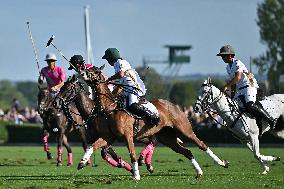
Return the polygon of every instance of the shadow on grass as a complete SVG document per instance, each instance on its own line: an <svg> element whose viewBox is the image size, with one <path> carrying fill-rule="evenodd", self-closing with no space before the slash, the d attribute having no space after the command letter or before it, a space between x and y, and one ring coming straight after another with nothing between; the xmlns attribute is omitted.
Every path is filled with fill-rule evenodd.
<svg viewBox="0 0 284 189"><path fill-rule="evenodd" d="M10 175L0 176L0 178L2 178L8 180L68 180L73 177L76 176L76 179L86 179L86 175L70 174L67 174L63 175L20 175L14 176L16 175ZM131 175L116 175L108 174L104 174L102 175L89 175L88 178L95 178L93 179L102 178L110 178L114 180L119 180L122 178L130 178L131 180ZM163 174L159 173L161 174L156 174L140 175L143 177L159 177L163 176L167 177L184 176L193 176L193 174L169 174L165 173Z"/></svg>

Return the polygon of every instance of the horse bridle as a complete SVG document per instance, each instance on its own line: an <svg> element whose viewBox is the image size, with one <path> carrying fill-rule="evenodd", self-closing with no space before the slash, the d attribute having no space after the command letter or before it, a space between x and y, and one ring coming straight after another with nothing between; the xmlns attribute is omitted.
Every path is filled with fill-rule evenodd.
<svg viewBox="0 0 284 189"><path fill-rule="evenodd" d="M71 113L82 116L81 115L76 113L77 112L72 112L68 106L69 104L73 102L73 101L80 93L84 91L86 94L90 92L86 91L82 83L77 80L79 79L76 79L75 83L74 83L71 83L72 86L66 91L66 93L71 91L71 93L67 96L60 96L56 97L58 98L60 102L61 108L69 121L77 127L86 127L89 120L96 116L96 114L94 114L94 112L96 108L94 107L91 111L87 119L83 120L83 123L81 124L75 121L72 116ZM75 84L76 82L79 86L78 88ZM77 89L79 88L79 90Z"/></svg>
<svg viewBox="0 0 284 189"><path fill-rule="evenodd" d="M40 115L43 115L45 111L46 112L51 106L52 108L53 102L54 104L54 100L49 93L50 96L47 96L45 93L45 98L44 96L45 100L43 102L42 99L38 105L38 111ZM44 90L48 91L48 89L42 89L40 90Z"/></svg>
<svg viewBox="0 0 284 189"><path fill-rule="evenodd" d="M210 84L202 84L202 86L206 86L210 87L210 90L203 99L201 102L200 99L198 99L199 103L195 103L201 106L202 111L207 112L208 115L217 123L225 127L228 127L227 124L225 124L221 123L212 116L211 112L216 113L211 110L210 109L211 105L219 101L225 93L222 93L220 90L220 94L217 97L213 99L212 85ZM239 114L237 118L234 121L229 127L232 128L241 117L242 119L242 112L239 112ZM204 101L206 100L208 102L207 98L208 99L210 99L213 101L210 103L205 103ZM229 102L229 106L232 107L234 107L234 104L227 100ZM230 98L229 97L225 95L226 98ZM233 112L233 109L230 111ZM237 110L235 109L235 111L239 111ZM206 105L205 107L203 106Z"/></svg>
<svg viewBox="0 0 284 189"><path fill-rule="evenodd" d="M202 87L210 87L210 90L207 92L206 93L205 98L204 96L202 100L199 98L198 98L195 106L198 105L201 107L202 111L207 113L216 123L221 125L222 126L227 127L227 125L223 123L220 123L217 119L213 117L211 113L217 113L210 109L213 104L217 102L222 98L223 94L221 91L220 93L217 97L213 98L212 84L206 83L208 84L202 84ZM208 102L211 101L211 103Z"/></svg>
<svg viewBox="0 0 284 189"><path fill-rule="evenodd" d="M210 89L203 98L202 100L199 98L198 98L196 103L195 104L200 106L202 110L202 111L206 112L206 111L210 110L211 105L217 102L222 98L223 94L221 91L220 93L217 97L213 98L212 85L213 84L202 84L202 87L210 87ZM211 102L211 103L208 102L212 101Z"/></svg>

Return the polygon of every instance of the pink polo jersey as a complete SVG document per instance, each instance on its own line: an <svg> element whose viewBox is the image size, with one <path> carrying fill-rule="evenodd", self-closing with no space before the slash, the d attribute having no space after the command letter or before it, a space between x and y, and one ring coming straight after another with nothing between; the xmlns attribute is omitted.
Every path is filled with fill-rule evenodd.
<svg viewBox="0 0 284 189"><path fill-rule="evenodd" d="M63 81L65 81L66 77L66 75L64 69L58 66L55 66L53 70L52 70L47 67L42 68L41 73L46 79L48 86L49 89L54 86L57 85Z"/></svg>

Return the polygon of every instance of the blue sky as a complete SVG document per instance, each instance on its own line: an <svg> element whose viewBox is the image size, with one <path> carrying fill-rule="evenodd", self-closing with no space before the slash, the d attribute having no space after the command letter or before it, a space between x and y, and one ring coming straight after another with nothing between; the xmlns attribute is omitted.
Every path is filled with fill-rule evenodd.
<svg viewBox="0 0 284 189"><path fill-rule="evenodd" d="M117 47L124 58L130 62L134 67L141 66L143 56L149 56L168 55L164 45L192 45L194 49L190 50L191 64L183 65L179 74L182 75L199 73L204 74L225 74L225 64L216 55L222 45L227 44L234 46L238 58L242 60L248 67L250 56L256 57L265 51L265 46L260 43L259 29L256 23L257 16L256 12L257 4L263 2L259 0L150 0L60 0L56 1L50 0L10 0L8 1L1 1L0 12L1 29L0 34L0 80L5 79L14 81L25 80L37 80L38 73L30 39L28 33L26 22L29 21L31 29L36 45L41 67L46 65L44 58L47 52L55 52L58 58L58 65L68 68L68 64L53 47L45 48L46 43L52 34L56 36L54 43L68 59L74 54L81 54L85 56L84 22L83 17L85 4L90 6L91 33L95 62L96 66L107 62L101 59L107 47ZM104 72L108 75L113 74L113 68L107 65ZM159 71L164 70L165 65L149 65ZM67 71L68 76L73 72Z"/></svg>

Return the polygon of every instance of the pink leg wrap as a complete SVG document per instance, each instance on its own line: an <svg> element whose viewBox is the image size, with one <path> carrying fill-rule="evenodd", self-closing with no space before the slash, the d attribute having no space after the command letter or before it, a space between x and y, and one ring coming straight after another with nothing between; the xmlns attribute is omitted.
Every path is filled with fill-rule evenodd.
<svg viewBox="0 0 284 189"><path fill-rule="evenodd" d="M152 157L155 147L153 145L151 151L150 149L146 156L145 160L145 164L147 165L151 165L151 161Z"/></svg>
<svg viewBox="0 0 284 189"><path fill-rule="evenodd" d="M47 152L49 151L48 146L48 136L47 135L42 138L42 139L44 147L44 151Z"/></svg>
<svg viewBox="0 0 284 189"><path fill-rule="evenodd" d="M68 153L68 164L73 165L73 160L72 153Z"/></svg>
<svg viewBox="0 0 284 189"><path fill-rule="evenodd" d="M120 158L119 161L119 163L123 164L125 169L128 171L131 171L132 170L132 166L130 166L127 162Z"/></svg>
<svg viewBox="0 0 284 189"><path fill-rule="evenodd" d="M57 147L58 153L57 161L59 162L62 162L62 154L63 150L62 146L57 145L59 146Z"/></svg>
<svg viewBox="0 0 284 189"><path fill-rule="evenodd" d="M89 165L93 164L92 163L91 159L89 159L87 164Z"/></svg>
<svg viewBox="0 0 284 189"><path fill-rule="evenodd" d="M150 151L152 150L153 151L152 149L154 148L154 144L152 142L148 144L145 148L140 154L140 157L141 155L144 159L145 157L149 152Z"/></svg>
<svg viewBox="0 0 284 189"><path fill-rule="evenodd" d="M108 162L108 163L114 167L117 167L118 166L118 162L117 162L111 158L107 155L104 157L104 160Z"/></svg>

